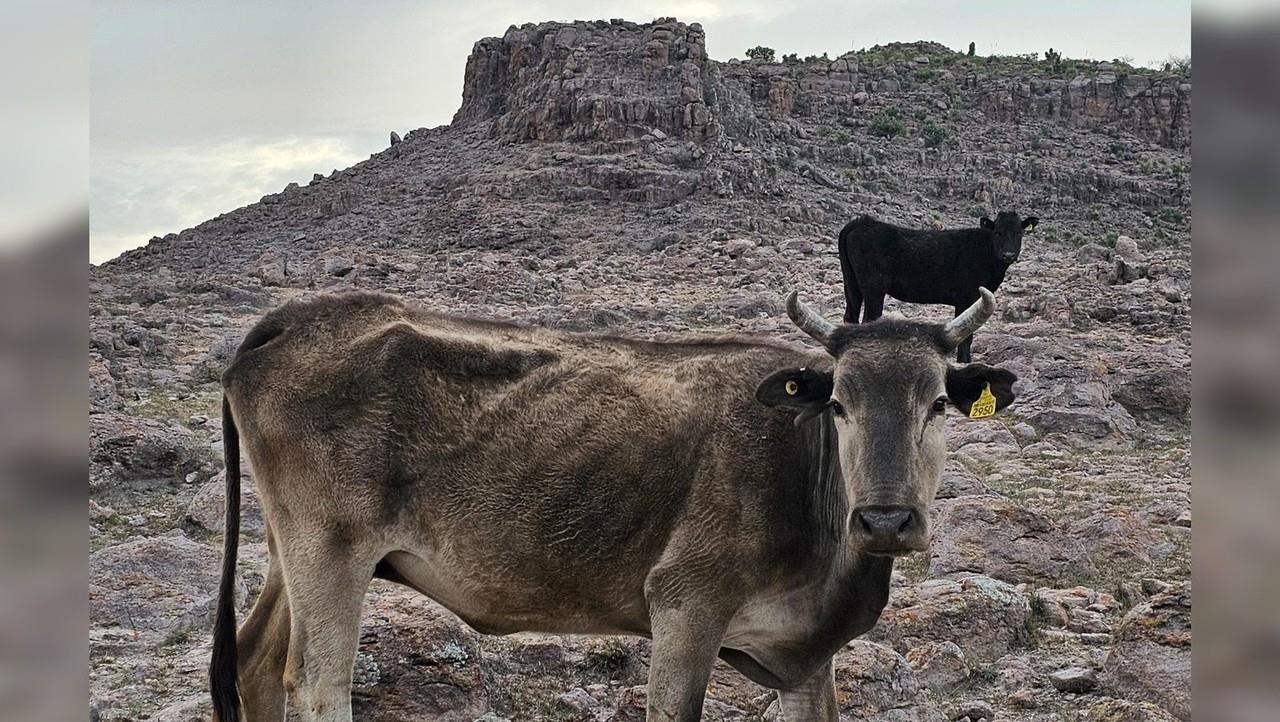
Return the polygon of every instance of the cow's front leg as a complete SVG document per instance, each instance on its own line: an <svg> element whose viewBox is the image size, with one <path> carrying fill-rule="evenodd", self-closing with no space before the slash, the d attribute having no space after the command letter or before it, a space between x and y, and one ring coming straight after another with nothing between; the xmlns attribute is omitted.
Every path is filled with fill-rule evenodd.
<svg viewBox="0 0 1280 722"><path fill-rule="evenodd" d="M835 694L833 664L829 659L820 669L803 684L793 689L779 691L779 701L784 722L838 722L839 717Z"/></svg>
<svg viewBox="0 0 1280 722"><path fill-rule="evenodd" d="M653 641L648 688L647 722L695 722L700 719L707 683L721 643L726 625L720 615L700 605L683 604L678 607L650 609Z"/></svg>

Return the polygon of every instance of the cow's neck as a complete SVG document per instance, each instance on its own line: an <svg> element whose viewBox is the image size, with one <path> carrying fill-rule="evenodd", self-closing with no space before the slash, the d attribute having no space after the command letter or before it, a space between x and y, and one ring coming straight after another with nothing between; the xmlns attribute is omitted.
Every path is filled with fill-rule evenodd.
<svg viewBox="0 0 1280 722"><path fill-rule="evenodd" d="M1010 266L1002 261L995 260L992 267L989 281L986 286L991 292L997 291L1005 276L1007 271Z"/></svg>
<svg viewBox="0 0 1280 722"><path fill-rule="evenodd" d="M824 413L802 425L802 435L810 453L809 486L809 523L817 532L813 551L825 572L813 589L820 597L821 619L815 621L827 638L841 644L864 632L874 623L887 601L894 558L863 554L850 536L847 523L849 506L840 472L835 431L830 414Z"/></svg>
<svg viewBox="0 0 1280 722"><path fill-rule="evenodd" d="M887 603L894 558L864 554L851 545L835 559L822 592L824 616L822 633L829 635L841 645L870 629Z"/></svg>

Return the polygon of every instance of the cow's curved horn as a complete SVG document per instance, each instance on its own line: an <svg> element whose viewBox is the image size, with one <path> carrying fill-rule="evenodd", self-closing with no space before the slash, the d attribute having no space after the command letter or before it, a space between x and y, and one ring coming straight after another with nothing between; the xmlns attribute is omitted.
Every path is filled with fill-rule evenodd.
<svg viewBox="0 0 1280 722"><path fill-rule="evenodd" d="M797 290L792 290L787 297L786 304L788 316L800 329L819 342L826 346L829 340L830 334L835 330L835 326L828 321L812 307L799 300Z"/></svg>
<svg viewBox="0 0 1280 722"><path fill-rule="evenodd" d="M945 325L944 330L945 339L949 346L954 348L971 336L990 319L995 310L995 300L993 294L984 287L979 287L980 298L967 309Z"/></svg>

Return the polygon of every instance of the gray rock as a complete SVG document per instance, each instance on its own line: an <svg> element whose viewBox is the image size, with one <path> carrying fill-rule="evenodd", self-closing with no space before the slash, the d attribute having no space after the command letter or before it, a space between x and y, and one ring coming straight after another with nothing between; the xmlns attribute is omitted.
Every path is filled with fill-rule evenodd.
<svg viewBox="0 0 1280 722"><path fill-rule="evenodd" d="M224 527L225 493L225 470L219 472L199 488L187 507L186 518L201 528L213 532L221 532ZM265 533L265 525L259 500L256 494L256 487L251 476L246 469L241 478L241 496L240 515L241 533L252 540L262 538Z"/></svg>
<svg viewBox="0 0 1280 722"><path fill-rule="evenodd" d="M123 403L116 383L110 372L108 364L100 354L91 352L89 359L89 397L91 410L112 410L119 409Z"/></svg>
<svg viewBox="0 0 1280 722"><path fill-rule="evenodd" d="M903 652L930 642L953 642L963 650L965 658L971 662L989 662L1004 656L1011 648L1029 645L1030 605L1028 599L1012 585L981 575L959 572L953 578L928 580L891 598L890 606L883 612L878 624L868 633L868 637L886 642Z"/></svg>
<svg viewBox="0 0 1280 722"><path fill-rule="evenodd" d="M90 418L90 463L116 480L146 484L165 483L179 484L188 474L210 468L214 462L212 452L187 428L152 419L127 417L117 413L94 414Z"/></svg>
<svg viewBox="0 0 1280 722"><path fill-rule="evenodd" d="M1155 561L1166 559L1173 551L1173 545L1167 536L1151 526L1138 515L1128 510L1119 508L1108 508L1072 523L1068 528L1069 534L1088 548L1093 559L1100 563L1106 562L1109 568L1149 569Z"/></svg>
<svg viewBox="0 0 1280 722"><path fill-rule="evenodd" d="M89 556L89 595L90 623L96 626L111 626L142 632L171 632L178 630L206 628L211 621L219 571L220 553L211 547L195 542L179 533L171 533L162 536L133 540L102 549Z"/></svg>
<svg viewBox="0 0 1280 722"><path fill-rule="evenodd" d="M754 251L756 247L756 243L748 239L734 239L726 242L724 248L726 254L733 258L737 258Z"/></svg>
<svg viewBox="0 0 1280 722"><path fill-rule="evenodd" d="M1083 544L1060 530L1049 518L1028 509L1007 498L998 496L963 496L937 502L933 519L930 575L939 576L965 571L981 573L1010 582L1057 582L1089 577L1096 573Z"/></svg>
<svg viewBox="0 0 1280 722"><path fill-rule="evenodd" d="M1082 694L1092 691L1098 684L1097 674L1091 669L1079 667L1070 667L1055 671L1049 674L1049 679L1054 688L1061 692Z"/></svg>
<svg viewBox="0 0 1280 722"><path fill-rule="evenodd" d="M973 722L979 722L983 720L995 720L995 710L991 704L982 700L967 700L954 705L948 709L947 716L948 720L963 720L967 719Z"/></svg>
<svg viewBox="0 0 1280 722"><path fill-rule="evenodd" d="M950 692L958 688L968 681L970 676L970 668L960 647L950 640L940 642L927 642L908 651L906 656L920 684L935 692L942 693Z"/></svg>
<svg viewBox="0 0 1280 722"><path fill-rule="evenodd" d="M855 719L876 720L882 722L941 722L941 716L928 705L923 697L910 665L905 658L893 650L867 641L855 640L846 647L846 653L836 659L835 674L837 697L840 702L841 713Z"/></svg>
<svg viewBox="0 0 1280 722"><path fill-rule="evenodd" d="M581 688L575 688L557 697L557 704L573 713L591 715L592 711L599 707L599 702L592 697L591 695Z"/></svg>
<svg viewBox="0 0 1280 722"><path fill-rule="evenodd" d="M325 258L322 265L323 271L326 275L337 277L345 276L355 268L355 264L352 258L344 255L336 255Z"/></svg>
<svg viewBox="0 0 1280 722"><path fill-rule="evenodd" d="M272 249L258 257L254 265L253 275L260 279L264 285L273 286L288 286L296 279L291 278L288 260L282 253Z"/></svg>
<svg viewBox="0 0 1280 722"><path fill-rule="evenodd" d="M1127 613L1114 632L1115 643L1107 657L1104 668L1103 683L1114 695L1130 700L1150 702L1160 706L1178 719L1191 720L1191 584L1181 583L1153 595L1149 601L1135 607Z"/></svg>

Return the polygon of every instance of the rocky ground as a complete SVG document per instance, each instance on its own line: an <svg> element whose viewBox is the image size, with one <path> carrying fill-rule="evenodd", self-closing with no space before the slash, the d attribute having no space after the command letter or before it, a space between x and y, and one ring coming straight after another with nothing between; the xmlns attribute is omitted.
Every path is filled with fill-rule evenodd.
<svg viewBox="0 0 1280 722"><path fill-rule="evenodd" d="M217 377L247 327L279 301L322 290L383 289L450 311L576 329L652 335L730 329L801 340L782 312L781 298L792 287L835 318L843 310L835 234L857 212L917 226L958 227L1007 207L1043 219L998 295L1000 314L975 340L974 357L1018 372L1019 403L992 421L949 420L951 459L936 506L933 550L898 563L890 605L875 630L836 657L840 704L849 720L1190 720L1190 77L1110 63L966 56L929 43L897 44L846 55L775 63L709 60L700 26L660 21L526 25L477 43L468 64L462 106L450 127L414 130L365 162L274 194L92 269L90 292L90 684L92 713L101 719L187 720L208 717L204 677L218 564L222 497ZM356 675L356 713L368 719L642 720L648 647L639 639L479 635L424 598L378 581L370 591ZM778 719L772 694L719 667L708 690L708 720ZM245 610L262 582L266 545L248 480L240 582ZM949 310L890 303L890 311L944 318Z"/></svg>

